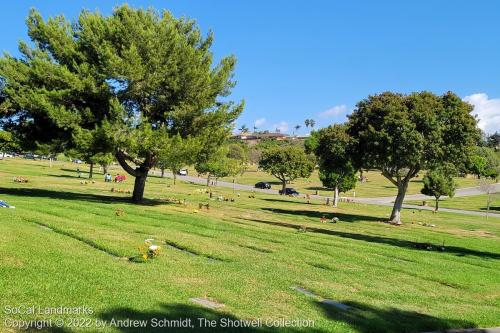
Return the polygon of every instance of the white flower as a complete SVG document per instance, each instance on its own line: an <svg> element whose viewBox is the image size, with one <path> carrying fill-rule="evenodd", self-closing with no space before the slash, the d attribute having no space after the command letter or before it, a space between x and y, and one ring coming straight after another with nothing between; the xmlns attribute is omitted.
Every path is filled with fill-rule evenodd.
<svg viewBox="0 0 500 333"><path fill-rule="evenodd" d="M151 245L149 248L149 251L155 252L156 251L159 249L159 246L155 245Z"/></svg>

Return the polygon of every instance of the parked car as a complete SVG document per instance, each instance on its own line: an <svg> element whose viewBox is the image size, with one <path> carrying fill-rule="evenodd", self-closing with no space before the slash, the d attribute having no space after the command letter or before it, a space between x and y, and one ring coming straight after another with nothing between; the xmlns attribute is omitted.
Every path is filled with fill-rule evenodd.
<svg viewBox="0 0 500 333"><path fill-rule="evenodd" d="M271 185L267 182L260 182L256 183L254 187L256 188L263 189L271 189Z"/></svg>
<svg viewBox="0 0 500 333"><path fill-rule="evenodd" d="M0 158L10 158L15 157L12 154L4 152L0 152Z"/></svg>
<svg viewBox="0 0 500 333"><path fill-rule="evenodd" d="M84 162L82 160L78 159L73 159L72 162L78 164L83 164Z"/></svg>
<svg viewBox="0 0 500 333"><path fill-rule="evenodd" d="M179 171L178 174L182 176L186 176L188 175L188 171L187 169L183 169Z"/></svg>
<svg viewBox="0 0 500 333"><path fill-rule="evenodd" d="M285 195L298 196L299 194L300 193L295 190L296 189L290 188L285 188L285 192L284 193ZM279 190L279 194L281 195L283 194L283 190Z"/></svg>

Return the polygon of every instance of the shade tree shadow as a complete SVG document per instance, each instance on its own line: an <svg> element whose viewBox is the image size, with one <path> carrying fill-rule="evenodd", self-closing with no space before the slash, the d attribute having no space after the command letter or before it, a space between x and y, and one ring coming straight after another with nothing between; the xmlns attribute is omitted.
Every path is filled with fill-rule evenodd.
<svg viewBox="0 0 500 333"><path fill-rule="evenodd" d="M117 328L121 333L159 332L238 332L261 333L284 331L278 328L265 327L250 327L244 328L226 327L222 327L224 322L229 320L236 321L241 319L229 314L202 307L183 304L161 304L160 310L152 311L142 311L129 308L115 308L100 314L99 317L109 323L113 320L137 320L148 324L144 327L121 327ZM180 319L190 319L193 327L166 327L154 327L153 323L163 321L172 322ZM309 327L306 332L317 333L326 333L326 331L311 327ZM286 331L292 333L304 332L304 329L290 328ZM216 327L209 327L203 319L216 322Z"/></svg>
<svg viewBox="0 0 500 333"><path fill-rule="evenodd" d="M84 180L84 179L86 180L90 178L86 177L79 177L76 175L58 174L47 174L45 175L50 177L65 178L80 179Z"/></svg>
<svg viewBox="0 0 500 333"><path fill-rule="evenodd" d="M308 186L310 187L305 187L306 190L317 191L315 190L320 191L325 191L333 193L331 189L328 189L324 187L318 186Z"/></svg>
<svg viewBox="0 0 500 333"><path fill-rule="evenodd" d="M13 196L56 199L60 200L81 201L93 203L102 203L106 204L123 203L132 203L131 197L120 197L116 196L77 192L59 191L43 189L29 188L4 188L0 188L0 194L4 194ZM148 199L144 199L140 205L153 206L167 203L160 200Z"/></svg>
<svg viewBox="0 0 500 333"><path fill-rule="evenodd" d="M324 303L316 302L317 307L322 310L326 317L332 320L345 322L361 333L369 333L382 332L387 333L445 331L445 330L461 328L474 328L478 326L472 322L461 319L452 319L435 317L417 312L398 309L393 307L387 308L379 308L353 301L342 302L351 308L348 310L341 310ZM481 332L481 329L476 332Z"/></svg>
<svg viewBox="0 0 500 333"><path fill-rule="evenodd" d="M260 198L260 200L271 202L275 202L291 204L295 204L302 203L306 204L306 203L303 198L302 201L303 202L289 200L285 199L275 198ZM311 202L306 205L322 205L321 203L315 202Z"/></svg>
<svg viewBox="0 0 500 333"><path fill-rule="evenodd" d="M405 248L418 251L422 251L421 249L417 248L419 244L412 241L380 236L367 235L321 228L309 226L305 229L309 232L335 236L338 237L363 241L371 243L384 244L402 248ZM445 246L443 253L453 254L459 256L466 256L468 255L475 256L487 259L500 259L500 253L476 250L454 246ZM279 222L257 219L252 219L240 218L243 220L271 225L299 230L303 226L296 224L283 222ZM436 244L434 247L439 248Z"/></svg>
<svg viewBox="0 0 500 333"><path fill-rule="evenodd" d="M490 211L500 211L500 206L490 206L489 209ZM481 207L483 208L479 208L483 211L487 211L488 209L487 207Z"/></svg>
<svg viewBox="0 0 500 333"><path fill-rule="evenodd" d="M291 215L302 216L317 219L319 219L324 216L334 215L344 222L355 222L362 221L379 222L383 219L372 216L356 214L349 214L337 212L325 212L306 210L281 209L277 208L262 208L262 210L271 211L275 213ZM275 199L267 199L270 200L277 200Z"/></svg>

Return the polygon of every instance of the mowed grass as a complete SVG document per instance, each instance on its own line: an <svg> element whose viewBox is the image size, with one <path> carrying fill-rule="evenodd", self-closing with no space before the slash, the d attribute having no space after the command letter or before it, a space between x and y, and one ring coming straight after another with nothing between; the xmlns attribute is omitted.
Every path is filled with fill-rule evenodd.
<svg viewBox="0 0 500 333"><path fill-rule="evenodd" d="M367 178L367 182L356 182L356 188L340 195L350 197L354 196L364 198L396 196L397 192L397 187L393 184L378 171L377 170L366 171L362 174ZM235 177L236 183L248 185L253 185L258 182L264 181L268 182L276 189L281 189L281 184L277 179L270 175L258 169L256 165L251 165L243 175ZM316 170L309 178L300 178L295 180L288 185L303 193L315 194L318 190L320 194L327 195L333 192L323 187ZM421 172L418 177L411 180L409 185L407 194L418 194L423 186L422 178L426 172ZM471 177L456 177L455 180L458 187L473 187L479 185L477 180ZM220 180L231 182L233 178L223 178ZM190 175L196 175L195 170L190 170Z"/></svg>
<svg viewBox="0 0 500 333"><path fill-rule="evenodd" d="M93 309L91 320L177 318L289 319L314 320L315 328L273 328L247 329L242 331L367 332L417 332L448 328L498 326L500 322L500 230L497 220L442 213L438 214L409 210L403 212L404 226L396 227L380 222L387 218L391 208L345 203L335 210L318 202L307 204L303 199L282 197L257 193L255 198L249 198L249 192L232 193L231 189L216 189L216 194L234 198L235 202L210 201L202 186L179 183L173 187L171 179L149 177L145 205L129 204L127 194L110 191L112 187L125 191L132 189L133 178L122 184L104 183L100 174L96 174L95 183L81 184L74 171L77 166L67 163L55 163L51 169L46 162L13 159L0 162L0 198L15 206L15 209L0 209L0 325L5 325L5 319L65 318L68 322L73 315L8 315L4 307L32 306L51 307L63 306L70 307L87 306ZM131 262L122 258L135 256L146 238L153 238L162 248L161 256L145 263ZM292 290L291 286L300 286L324 298L338 301L350 306L350 310L341 310ZM194 297L205 298L225 305L217 310L206 309L190 301ZM445 252L415 249L415 242L445 245ZM156 330L106 327L98 332L142 332ZM321 216L341 218L338 224L320 223ZM28 184L13 183L14 175L29 178ZM61 332L95 331L91 329L65 327ZM186 199L186 205L165 202L167 198ZM210 211L198 210L198 203L210 203ZM417 222L433 222L436 228L420 226ZM220 328L206 331L241 331ZM14 331L6 326L1 331Z"/></svg>
<svg viewBox="0 0 500 333"><path fill-rule="evenodd" d="M439 207L476 211L486 212L488 207L488 201L490 201L489 209L491 213L495 213L500 214L500 193L495 193L488 196L487 194L471 196L463 197L459 197L440 199L439 203ZM426 200L427 205L431 207L435 207L435 200ZM418 201L411 201L411 200L404 203L422 205L422 200Z"/></svg>

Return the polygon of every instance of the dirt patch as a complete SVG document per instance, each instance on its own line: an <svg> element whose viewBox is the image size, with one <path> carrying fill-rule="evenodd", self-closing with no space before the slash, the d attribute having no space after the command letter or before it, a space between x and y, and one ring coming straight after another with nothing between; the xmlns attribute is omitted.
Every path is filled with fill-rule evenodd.
<svg viewBox="0 0 500 333"><path fill-rule="evenodd" d="M203 298L190 298L189 300L204 307L212 309L216 309L219 308L224 307L224 304L218 302Z"/></svg>

